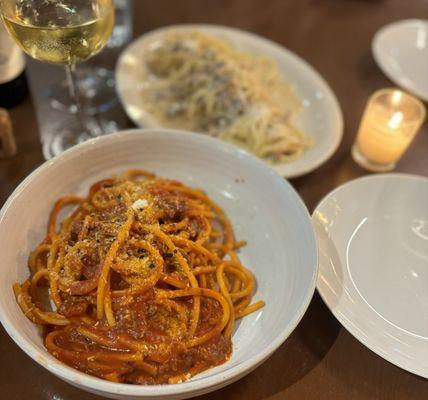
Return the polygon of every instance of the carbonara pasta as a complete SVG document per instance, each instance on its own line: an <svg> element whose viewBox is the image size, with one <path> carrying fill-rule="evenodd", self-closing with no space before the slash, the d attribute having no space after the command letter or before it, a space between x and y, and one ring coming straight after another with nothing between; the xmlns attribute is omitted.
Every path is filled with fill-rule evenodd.
<svg viewBox="0 0 428 400"><path fill-rule="evenodd" d="M205 132L213 136L233 143L272 163L283 163L299 157L312 143L311 139L303 133L293 124L292 119L300 110L301 104L293 89L285 82L273 60L240 51L227 41L196 31L191 32L168 32L162 41L153 45L149 52L145 55L145 64L148 76L141 93L149 110L164 126L180 128L200 132Z"/></svg>

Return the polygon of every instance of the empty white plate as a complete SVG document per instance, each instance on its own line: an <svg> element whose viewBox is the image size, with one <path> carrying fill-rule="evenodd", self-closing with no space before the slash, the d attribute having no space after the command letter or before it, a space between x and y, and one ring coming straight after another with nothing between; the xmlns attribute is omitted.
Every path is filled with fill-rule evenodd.
<svg viewBox="0 0 428 400"><path fill-rule="evenodd" d="M146 109L141 93L143 84L147 76L145 64L145 55L150 49L152 45L162 39L167 31L188 31L198 30L228 40L241 50L256 54L262 54L276 61L284 79L294 87L303 104L303 109L295 120L297 127L314 139L314 145L299 158L288 163L278 164L273 167L281 175L289 178L302 175L315 169L325 162L333 155L341 141L343 130L343 119L340 107L335 95L323 78L308 64L302 59L290 51L273 42L251 33L236 29L221 26L202 24L176 25L158 29L145 34L131 43L121 55L117 63L116 72L117 92L128 115L138 126L148 128L160 127L161 123Z"/></svg>
<svg viewBox="0 0 428 400"><path fill-rule="evenodd" d="M428 178L401 174L382 174L360 178L337 188L323 199L316 209L312 218L318 241L319 259L319 272L317 287L323 299L336 317L348 331L369 348L392 363L418 375L428 378Z"/></svg>
<svg viewBox="0 0 428 400"><path fill-rule="evenodd" d="M411 19L413 20L403 20L389 24L380 29L375 35L372 44L372 52L377 63L384 73L394 82L401 87L411 92L422 99L428 102L428 20Z"/></svg>

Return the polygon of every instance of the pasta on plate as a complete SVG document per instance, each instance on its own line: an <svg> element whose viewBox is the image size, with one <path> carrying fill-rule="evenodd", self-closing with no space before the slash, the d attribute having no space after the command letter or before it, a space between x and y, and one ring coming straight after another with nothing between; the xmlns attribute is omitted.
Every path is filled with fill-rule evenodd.
<svg viewBox="0 0 428 400"><path fill-rule="evenodd" d="M208 133L212 136L231 142L274 164L287 162L297 158L306 150L312 146L312 140L295 126L293 118L301 109L300 101L293 89L282 77L276 64L273 60L241 51L225 40L198 31L182 32L173 31L165 34L162 40L154 43L144 55L145 75L141 90L146 107L163 126Z"/></svg>

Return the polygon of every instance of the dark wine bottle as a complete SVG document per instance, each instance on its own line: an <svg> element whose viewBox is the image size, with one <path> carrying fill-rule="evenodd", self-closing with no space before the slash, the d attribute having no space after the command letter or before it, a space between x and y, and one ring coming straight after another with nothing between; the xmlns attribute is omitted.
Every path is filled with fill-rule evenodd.
<svg viewBox="0 0 428 400"><path fill-rule="evenodd" d="M23 52L8 34L1 20L0 21L0 107L11 108L22 102L25 98L28 92L28 88L25 73L25 58Z"/></svg>

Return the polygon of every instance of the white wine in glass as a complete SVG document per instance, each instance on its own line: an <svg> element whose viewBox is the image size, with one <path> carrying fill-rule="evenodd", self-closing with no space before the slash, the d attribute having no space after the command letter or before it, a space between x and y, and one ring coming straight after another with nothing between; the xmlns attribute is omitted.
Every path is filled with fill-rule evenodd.
<svg viewBox="0 0 428 400"><path fill-rule="evenodd" d="M0 10L7 30L27 54L39 61L65 65L70 87L70 93L75 103L77 120L77 125L64 127L58 134L52 146L51 153L56 154L75 144L100 133L88 120L81 108L74 72L75 64L83 61L98 53L106 44L113 28L114 22L114 5L113 0L0 0Z"/></svg>

